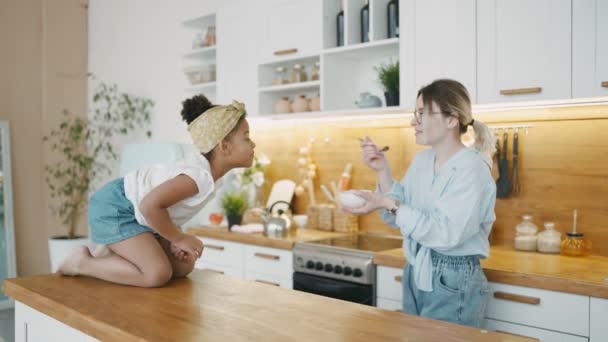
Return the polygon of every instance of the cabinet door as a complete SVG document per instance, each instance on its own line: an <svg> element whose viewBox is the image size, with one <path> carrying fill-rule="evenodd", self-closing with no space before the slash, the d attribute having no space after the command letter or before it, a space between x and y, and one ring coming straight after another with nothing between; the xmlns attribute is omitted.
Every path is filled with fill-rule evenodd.
<svg viewBox="0 0 608 342"><path fill-rule="evenodd" d="M571 0L488 0L477 2L478 70L477 98L479 103L488 103L571 98L571 12Z"/></svg>
<svg viewBox="0 0 608 342"><path fill-rule="evenodd" d="M606 324L606 319L608 316L608 299L604 299L592 297L590 299L590 342L603 341L608 341L608 324Z"/></svg>
<svg viewBox="0 0 608 342"><path fill-rule="evenodd" d="M248 114L254 113L257 107L257 60L251 56L251 52L259 50L259 38L263 31L259 24L259 19L263 14L260 8L252 1L240 0L224 5L218 10L216 19L217 23L217 103L228 104L235 99L247 104Z"/></svg>
<svg viewBox="0 0 608 342"><path fill-rule="evenodd" d="M292 251L251 245L245 245L245 271L276 276L280 278L291 278L293 274L293 255Z"/></svg>
<svg viewBox="0 0 608 342"><path fill-rule="evenodd" d="M322 16L321 9L322 2L319 0L271 0L264 6L263 27L265 28L264 39L256 41L264 45L262 51L261 62L266 62L301 56L306 56L319 54L322 46Z"/></svg>
<svg viewBox="0 0 608 342"><path fill-rule="evenodd" d="M402 23L406 24L401 43L401 55L405 62L402 67L406 68L401 80L406 86L406 90L402 97L406 99L406 108L413 108L415 104L415 96L419 88L439 78L450 78L461 82L468 90L471 96L471 101L476 103L476 0L407 0L402 2L406 7L402 14Z"/></svg>
<svg viewBox="0 0 608 342"><path fill-rule="evenodd" d="M608 17L608 2L601 0L573 0L573 48L572 52L573 64L573 97L608 96L608 47L608 21L604 19Z"/></svg>
<svg viewBox="0 0 608 342"><path fill-rule="evenodd" d="M402 281L403 269L383 266L377 266L377 292L376 290L377 297L395 301L401 303L403 296L403 288Z"/></svg>

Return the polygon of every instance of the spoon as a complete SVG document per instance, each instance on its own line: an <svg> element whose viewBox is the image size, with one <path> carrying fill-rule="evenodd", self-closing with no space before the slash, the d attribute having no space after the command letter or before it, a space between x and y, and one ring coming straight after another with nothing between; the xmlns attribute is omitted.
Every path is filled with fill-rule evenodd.
<svg viewBox="0 0 608 342"><path fill-rule="evenodd" d="M389 150L389 146L385 146L378 151L379 152L385 152ZM359 142L363 143L364 141L364 139L360 138L358 138Z"/></svg>

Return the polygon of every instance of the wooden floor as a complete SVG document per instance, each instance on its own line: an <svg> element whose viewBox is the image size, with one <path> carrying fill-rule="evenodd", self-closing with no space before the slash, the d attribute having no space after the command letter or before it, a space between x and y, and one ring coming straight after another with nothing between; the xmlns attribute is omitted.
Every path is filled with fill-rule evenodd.
<svg viewBox="0 0 608 342"><path fill-rule="evenodd" d="M14 342L14 309L9 309L0 311L0 342Z"/></svg>

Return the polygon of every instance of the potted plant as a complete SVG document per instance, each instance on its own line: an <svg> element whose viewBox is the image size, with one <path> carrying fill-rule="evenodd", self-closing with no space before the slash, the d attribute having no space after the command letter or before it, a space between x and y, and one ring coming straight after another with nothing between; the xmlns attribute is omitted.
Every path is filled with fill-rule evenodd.
<svg viewBox="0 0 608 342"><path fill-rule="evenodd" d="M238 168L233 171L235 177L233 181L234 186L239 190L247 193L247 201L250 206L257 208L264 206L261 199L262 195L261 187L265 182L265 170L271 162L269 158L263 154L260 156L255 156L252 166L248 168Z"/></svg>
<svg viewBox="0 0 608 342"><path fill-rule="evenodd" d="M226 215L228 222L228 229L230 230L233 225L241 223L243 213L244 213L248 206L246 196L243 192L237 192L229 192L225 194L221 201L221 205Z"/></svg>
<svg viewBox="0 0 608 342"><path fill-rule="evenodd" d="M384 91L386 103L387 106L397 106L400 104L399 97L399 86L400 82L399 71L399 61L395 62L391 62L383 64L376 68L378 75L378 79Z"/></svg>
<svg viewBox="0 0 608 342"><path fill-rule="evenodd" d="M116 85L101 83L95 89L92 101L92 114L86 118L81 117L64 110L62 119L57 127L51 130L49 135L44 137L43 141L49 144L49 149L57 155L55 161L45 165L45 179L49 189L51 211L60 219L66 233L49 238L49 248L52 272L56 270L59 264L71 251L75 246L89 244L86 237L76 235L77 226L82 222L82 216L87 206L89 194L92 190L94 181L99 181L99 176L110 176L112 172L112 163L118 159L115 135L125 136L135 130L139 130L150 123L150 114L154 104L151 100L119 92ZM150 138L151 132L147 131L146 135Z"/></svg>

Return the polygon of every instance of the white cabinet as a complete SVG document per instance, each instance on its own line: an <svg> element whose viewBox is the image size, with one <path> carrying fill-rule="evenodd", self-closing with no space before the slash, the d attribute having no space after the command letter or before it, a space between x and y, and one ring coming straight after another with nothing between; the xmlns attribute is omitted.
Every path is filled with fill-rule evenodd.
<svg viewBox="0 0 608 342"><path fill-rule="evenodd" d="M292 281L293 277L293 255L292 251L239 243L217 239L202 237L198 237L203 241L204 245L203 255L196 263L195 268L200 269L205 269L241 279L246 279L290 289L293 287Z"/></svg>
<svg viewBox="0 0 608 342"><path fill-rule="evenodd" d="M376 271L377 282L376 299L376 306L382 308L392 310L402 310L402 281L403 269L383 266L377 266Z"/></svg>
<svg viewBox="0 0 608 342"><path fill-rule="evenodd" d="M555 99L567 99L571 97L571 55L572 51L571 36L572 32L571 28L572 0L489 0L477 2L478 67L477 103L490 103Z"/></svg>
<svg viewBox="0 0 608 342"><path fill-rule="evenodd" d="M405 100L405 108L415 108L415 96L419 88L439 78L452 78L462 83L470 93L472 102L476 102L476 0L405 0L401 2L404 7L402 11L402 31L401 53L402 63L401 84L405 85L402 90L401 98Z"/></svg>
<svg viewBox="0 0 608 342"><path fill-rule="evenodd" d="M42 342L51 341L74 342L85 342L100 341L63 323L32 308L19 302L15 302L15 342Z"/></svg>
<svg viewBox="0 0 608 342"><path fill-rule="evenodd" d="M544 342L584 342L589 341L589 338L578 336L542 329L506 322L490 319L486 319L484 322L484 327L485 329L508 334L533 338L537 339Z"/></svg>
<svg viewBox="0 0 608 342"><path fill-rule="evenodd" d="M608 341L608 299L604 299L592 297L590 299L590 342Z"/></svg>
<svg viewBox="0 0 608 342"><path fill-rule="evenodd" d="M263 29L260 39L256 39L257 43L262 45L261 54L259 62L275 61L287 57L291 58L301 56L318 55L322 47L322 25L321 0L271 0L263 3L263 12L261 25Z"/></svg>
<svg viewBox="0 0 608 342"><path fill-rule="evenodd" d="M573 97L608 96L608 19L608 2L603 0L573 0L573 30L572 34L573 82Z"/></svg>
<svg viewBox="0 0 608 342"><path fill-rule="evenodd" d="M522 325L560 332L573 335L589 336L589 297L585 296L552 291L497 283L489 283L490 295L486 311L486 318Z"/></svg>

